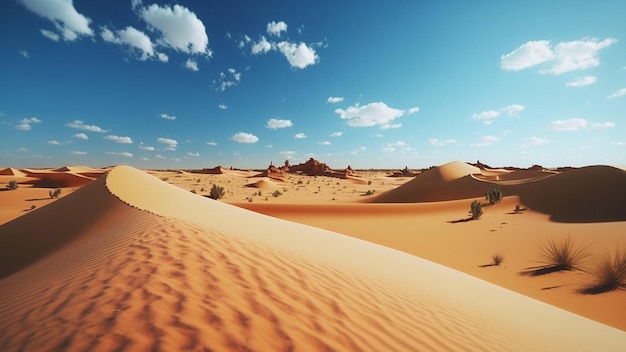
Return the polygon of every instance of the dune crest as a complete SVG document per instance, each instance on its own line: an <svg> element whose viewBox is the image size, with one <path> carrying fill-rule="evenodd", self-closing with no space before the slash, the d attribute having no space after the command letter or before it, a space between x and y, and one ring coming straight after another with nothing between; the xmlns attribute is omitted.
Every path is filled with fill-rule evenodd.
<svg viewBox="0 0 626 352"><path fill-rule="evenodd" d="M417 257L338 234L261 215L186 192L138 170L121 165L102 178L48 206L0 226L0 239L13 238L8 247L0 246L1 255L16 252L8 264L32 250L32 243L62 234L53 251L31 255L31 263L0 279L0 350L344 350L471 350L482 351L591 350L618 351L626 344L626 333L528 298ZM70 223L86 206L89 216L76 226ZM55 218L60 227L48 233L48 220Z"/></svg>

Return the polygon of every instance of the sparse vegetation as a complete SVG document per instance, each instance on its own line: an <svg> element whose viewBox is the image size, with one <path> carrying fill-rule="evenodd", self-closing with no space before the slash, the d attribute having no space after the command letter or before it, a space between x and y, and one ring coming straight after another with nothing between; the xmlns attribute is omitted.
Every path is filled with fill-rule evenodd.
<svg viewBox="0 0 626 352"><path fill-rule="evenodd" d="M503 255L502 255L498 253L492 255L492 265L496 266L500 266L504 259Z"/></svg>
<svg viewBox="0 0 626 352"><path fill-rule="evenodd" d="M365 196L370 196L374 194L375 192L375 190L368 190L365 194Z"/></svg>
<svg viewBox="0 0 626 352"><path fill-rule="evenodd" d="M482 209L482 205L479 200L475 200L471 203L470 208L471 220L476 220L480 218L481 217L483 213Z"/></svg>
<svg viewBox="0 0 626 352"><path fill-rule="evenodd" d="M272 194L273 197L278 197L282 195L282 192L278 191L280 190L275 190Z"/></svg>
<svg viewBox="0 0 626 352"><path fill-rule="evenodd" d="M194 188L193 190L192 188L191 193L197 194L196 190Z"/></svg>
<svg viewBox="0 0 626 352"><path fill-rule="evenodd" d="M6 186L7 189L12 190L16 190L19 186L16 180L10 180Z"/></svg>
<svg viewBox="0 0 626 352"><path fill-rule="evenodd" d="M541 248L541 263L544 264L540 270L542 270L546 273L560 271L581 270L581 265L589 255L588 251L590 244L579 246L569 237L566 237L559 241L553 239L549 240L548 244Z"/></svg>
<svg viewBox="0 0 626 352"><path fill-rule="evenodd" d="M211 189L210 192L209 197L212 199L218 200L224 197L225 196L225 192L223 187L219 186L214 184Z"/></svg>
<svg viewBox="0 0 626 352"><path fill-rule="evenodd" d="M581 293L592 294L596 294L621 289L626 289L626 249L620 249L615 251L612 255L609 254L598 261L592 273L595 279L595 283L594 284L583 289Z"/></svg>
<svg viewBox="0 0 626 352"><path fill-rule="evenodd" d="M486 193L486 200L492 205L499 203L500 203L503 198L503 194L501 190L497 187L495 187L491 189Z"/></svg>
<svg viewBox="0 0 626 352"><path fill-rule="evenodd" d="M372 181L370 180L368 180L367 184L370 185L372 184Z"/></svg>
<svg viewBox="0 0 626 352"><path fill-rule="evenodd" d="M170 179L167 177L162 177L161 180L165 182L166 182Z"/></svg>
<svg viewBox="0 0 626 352"><path fill-rule="evenodd" d="M33 210L37 208L37 206L33 204L32 206L31 204L30 210Z"/></svg>
<svg viewBox="0 0 626 352"><path fill-rule="evenodd" d="M49 190L49 194L50 198L57 198L59 197L61 193L61 189L59 188L54 189L56 190Z"/></svg>

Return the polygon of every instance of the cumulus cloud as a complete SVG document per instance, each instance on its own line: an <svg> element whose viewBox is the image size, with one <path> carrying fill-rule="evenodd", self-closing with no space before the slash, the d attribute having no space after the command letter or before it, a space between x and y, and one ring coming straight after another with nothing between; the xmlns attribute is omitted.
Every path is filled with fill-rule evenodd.
<svg viewBox="0 0 626 352"><path fill-rule="evenodd" d="M133 157L133 154L128 152L107 152L108 155L112 155L117 156L129 158Z"/></svg>
<svg viewBox="0 0 626 352"><path fill-rule="evenodd" d="M196 61L191 59L188 59L185 63L184 67L192 71L199 71L199 69L198 65Z"/></svg>
<svg viewBox="0 0 626 352"><path fill-rule="evenodd" d="M339 131L335 132L334 132L329 135L329 137L339 137L343 135L343 132Z"/></svg>
<svg viewBox="0 0 626 352"><path fill-rule="evenodd" d="M308 137L303 133L298 133L294 135L294 138L297 139L304 139Z"/></svg>
<svg viewBox="0 0 626 352"><path fill-rule="evenodd" d="M198 153L188 152L186 155L190 157L198 157L201 155Z"/></svg>
<svg viewBox="0 0 626 352"><path fill-rule="evenodd" d="M593 84L597 81L597 77L593 76L588 76L584 77L579 77L573 80L566 83L566 86L571 87L582 87L587 86Z"/></svg>
<svg viewBox="0 0 626 352"><path fill-rule="evenodd" d="M42 122L41 120L35 117L30 117L32 118L25 118L19 121L19 124L14 127L18 130L25 131L29 131L33 128L32 127L33 124L37 124Z"/></svg>
<svg viewBox="0 0 626 352"><path fill-rule="evenodd" d="M287 25L286 23L282 21L278 22L272 21L267 24L267 34L279 37L281 36L281 32L286 32L287 30Z"/></svg>
<svg viewBox="0 0 626 352"><path fill-rule="evenodd" d="M20 50L17 52L25 58L29 59L30 57L29 58L29 53L25 50Z"/></svg>
<svg viewBox="0 0 626 352"><path fill-rule="evenodd" d="M497 110L488 110L473 114L472 119L476 120L480 120L487 124L492 124L494 119L498 117L502 114L505 114L509 116L517 116L526 108L522 105L518 104L513 104L508 106L503 107Z"/></svg>
<svg viewBox="0 0 626 352"><path fill-rule="evenodd" d="M284 41L277 44L278 50L285 56L292 67L298 68L302 69L317 62L319 58L314 49L301 42L302 43L297 44Z"/></svg>
<svg viewBox="0 0 626 352"><path fill-rule="evenodd" d="M56 42L57 42L60 40L60 36L57 34L51 31L43 29L41 29L41 34L45 37Z"/></svg>
<svg viewBox="0 0 626 352"><path fill-rule="evenodd" d="M153 43L146 34L130 26L129 26L124 29L113 32L113 31L107 28L103 28L100 34L104 41L121 45L125 45L137 50L141 53L140 60L144 61L154 56L155 54Z"/></svg>
<svg viewBox="0 0 626 352"><path fill-rule="evenodd" d="M428 143L433 146L437 146L440 147L456 143L456 140L454 139L449 139L441 140L436 138L432 138L428 140Z"/></svg>
<svg viewBox="0 0 626 352"><path fill-rule="evenodd" d="M357 105L344 109L336 109L335 112L343 119L347 120L348 125L354 127L363 127L378 126L382 129L401 128L401 124L392 122L406 113L410 113L407 109L407 111L392 108L381 102L375 102L362 106ZM413 112L418 111L413 108L411 108Z"/></svg>
<svg viewBox="0 0 626 352"><path fill-rule="evenodd" d="M273 119L268 120L266 124L266 128L272 129L285 128L290 127L294 124L289 120L285 120L272 118Z"/></svg>
<svg viewBox="0 0 626 352"><path fill-rule="evenodd" d="M217 146L218 144L219 143L212 141L210 141L205 144L212 146Z"/></svg>
<svg viewBox="0 0 626 352"><path fill-rule="evenodd" d="M84 133L77 133L72 136L75 138L84 140L88 140L88 136Z"/></svg>
<svg viewBox="0 0 626 352"><path fill-rule="evenodd" d="M138 147L142 150L147 151L153 151L156 149L152 146L147 146L142 144Z"/></svg>
<svg viewBox="0 0 626 352"><path fill-rule="evenodd" d="M159 116L163 119L170 120L176 120L176 116L170 115L166 113L163 113Z"/></svg>
<svg viewBox="0 0 626 352"><path fill-rule="evenodd" d="M71 0L49 0L45 1L35 0L20 0L27 9L36 14L51 21L55 26L58 33L51 32L46 30L47 34L42 31L43 35L57 42L61 35L65 41L74 41L80 36L93 36L93 30L89 27L91 19L77 12ZM55 36L57 39L53 39Z"/></svg>
<svg viewBox="0 0 626 352"><path fill-rule="evenodd" d="M540 73L557 75L568 72L578 70L582 70L598 66L601 63L598 57L599 51L617 42L617 39L609 38L601 41L596 38L587 38L579 40L559 43L552 48L549 41L544 40L538 41L529 41L513 51L507 54L501 56L501 69L517 71L545 63L548 67L539 71Z"/></svg>
<svg viewBox="0 0 626 352"><path fill-rule="evenodd" d="M133 143L132 139L130 137L124 136L108 135L104 137L103 138L103 139L111 141L118 143L125 144L129 144Z"/></svg>
<svg viewBox="0 0 626 352"><path fill-rule="evenodd" d="M220 72L218 79L212 82L216 85L216 89L220 91L224 91L228 88L238 85L241 79L242 74L233 68L229 68L226 72Z"/></svg>
<svg viewBox="0 0 626 352"><path fill-rule="evenodd" d="M168 138L160 137L157 140L158 143L165 144L166 146L164 150L169 151L175 151L177 147L178 142L176 140Z"/></svg>
<svg viewBox="0 0 626 352"><path fill-rule="evenodd" d="M600 122L596 123L587 121L586 119L580 118L572 118L565 120L557 120L551 121L550 125L551 129L558 131L575 131L583 129L602 129L614 127L616 124L612 122Z"/></svg>
<svg viewBox="0 0 626 352"><path fill-rule="evenodd" d="M140 10L139 13L140 17L149 25L152 30L160 32L161 36L157 41L160 45L166 46L185 53L192 54L204 54L211 57L211 52L209 48L209 39L206 33L206 29L203 23L195 14L185 7L180 5L175 5L171 7L166 5L162 7L155 4L149 6Z"/></svg>
<svg viewBox="0 0 626 352"><path fill-rule="evenodd" d="M218 108L222 110L225 110L229 107L225 104L220 104L219 103Z"/></svg>
<svg viewBox="0 0 626 352"><path fill-rule="evenodd" d="M84 121L78 120L73 120L75 121L66 124L66 126L71 128L83 130L91 132L104 133L108 132L108 130L105 130L98 126L94 125L87 125L82 122Z"/></svg>
<svg viewBox="0 0 626 352"><path fill-rule="evenodd" d="M49 143L47 144L54 145L65 145L70 143L72 142L60 142L56 140L51 140L47 142Z"/></svg>
<svg viewBox="0 0 626 352"><path fill-rule="evenodd" d="M239 132L237 133L231 137L231 141L232 140L238 143L247 143L249 144L258 142L259 138L251 133Z"/></svg>
<svg viewBox="0 0 626 352"><path fill-rule="evenodd" d="M69 154L74 155L87 155L87 152L83 151L72 151L70 152L69 153Z"/></svg>
<svg viewBox="0 0 626 352"><path fill-rule="evenodd" d="M162 53L157 53L157 57L159 61L166 63L169 61L169 57L166 54Z"/></svg>
<svg viewBox="0 0 626 352"><path fill-rule="evenodd" d="M259 41L252 45L251 49L251 53L255 55L267 53L269 51L273 48L273 44L268 41L267 40L264 36L262 36L260 41Z"/></svg>
<svg viewBox="0 0 626 352"><path fill-rule="evenodd" d="M342 97L329 97L327 100L328 103L334 103L332 104L336 103L341 102L345 99Z"/></svg>
<svg viewBox="0 0 626 352"><path fill-rule="evenodd" d="M617 90L607 97L607 99L611 99L619 97L626 95L626 88L622 88L618 90Z"/></svg>
<svg viewBox="0 0 626 352"><path fill-rule="evenodd" d="M167 159L166 157L160 154L157 154L156 156L155 154L155 158L163 160Z"/></svg>
<svg viewBox="0 0 626 352"><path fill-rule="evenodd" d="M323 141L318 143L319 145L328 146L332 144L330 141Z"/></svg>

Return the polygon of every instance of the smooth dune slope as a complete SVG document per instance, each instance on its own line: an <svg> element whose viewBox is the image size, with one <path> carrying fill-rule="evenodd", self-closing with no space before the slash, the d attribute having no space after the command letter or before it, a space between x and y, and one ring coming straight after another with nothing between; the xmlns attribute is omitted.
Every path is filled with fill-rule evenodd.
<svg viewBox="0 0 626 352"><path fill-rule="evenodd" d="M10 238L8 247L0 246L3 256L14 250L17 254L1 264L18 268L0 280L0 350L166 350L419 350L533 351L566 350L589 351L620 351L626 343L626 333L564 311L413 256L342 235L257 214L189 193L133 168L122 166L113 169L108 175L62 199L0 227L0 239ZM58 235L63 238L53 240L51 252L32 249L32 244ZM49 230L49 219L66 225ZM19 253L30 257L29 263L20 262ZM73 225L79 214L87 217Z"/></svg>

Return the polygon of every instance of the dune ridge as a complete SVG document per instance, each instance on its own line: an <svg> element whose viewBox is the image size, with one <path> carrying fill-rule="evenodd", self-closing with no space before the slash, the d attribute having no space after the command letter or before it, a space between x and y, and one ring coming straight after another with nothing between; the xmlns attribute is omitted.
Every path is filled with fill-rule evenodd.
<svg viewBox="0 0 626 352"><path fill-rule="evenodd" d="M121 165L107 175L52 204L1 226L0 239L11 238L10 247L0 246L0 258L12 251L20 255L11 257L8 264L33 250L31 243L61 235L53 251L32 253L30 262L13 267L19 269L0 279L0 349L5 350L336 350L471 350L488 351L581 350L619 351L626 343L626 333L509 291L417 257L338 234L261 215L186 192L138 170ZM75 225L68 224L87 203L92 216ZM62 224L51 233L46 229L52 217Z"/></svg>

